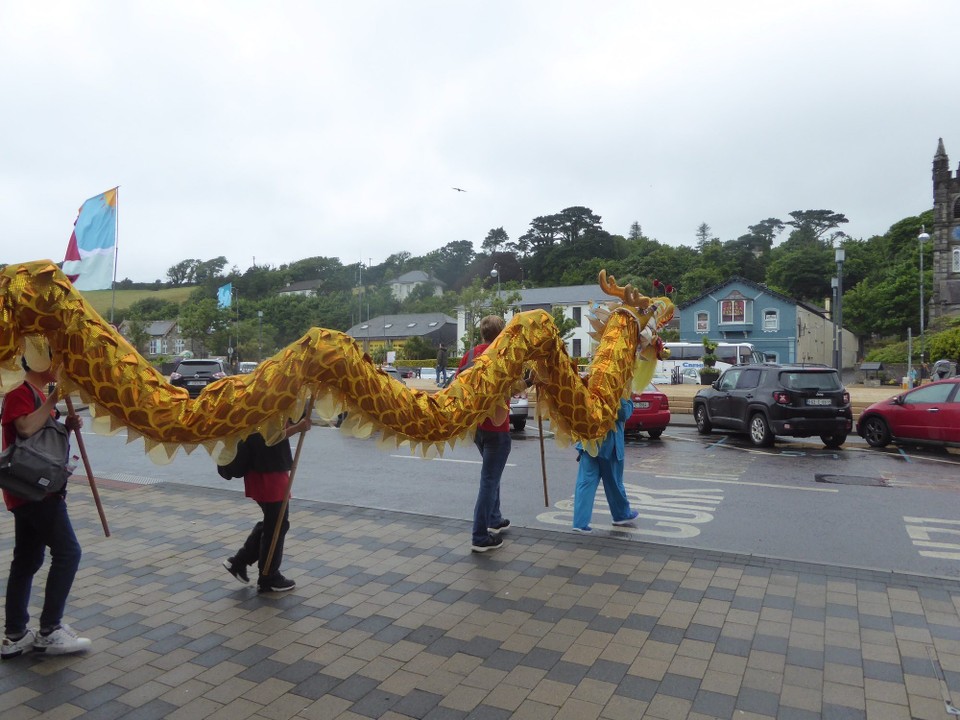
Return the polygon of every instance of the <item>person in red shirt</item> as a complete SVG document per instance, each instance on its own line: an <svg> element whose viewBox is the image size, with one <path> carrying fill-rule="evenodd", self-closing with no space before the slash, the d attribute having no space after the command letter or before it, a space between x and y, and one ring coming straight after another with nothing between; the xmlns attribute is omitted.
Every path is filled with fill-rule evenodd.
<svg viewBox="0 0 960 720"><path fill-rule="evenodd" d="M508 403L491 419L483 421L475 433L475 443L482 457L480 484L474 512L472 535L472 551L479 553L497 549L504 544L500 534L510 526L510 521L502 516L500 505L500 482L511 448L509 417ZM504 328L505 322L501 316L489 315L481 319L479 324L482 342L464 356L457 370L457 374L472 365L474 358L482 354Z"/></svg>
<svg viewBox="0 0 960 720"><path fill-rule="evenodd" d="M292 466L292 455L289 439L294 434L307 431L312 425L310 418L305 416L297 423L288 425L284 439L275 445L267 446L263 437L256 432L245 440L251 459L251 469L244 475L245 495L258 503L263 513L263 520L256 524L242 547L231 557L223 561L223 565L236 579L245 584L250 583L246 568L256 563L259 571L258 592L286 592L296 588L295 580L284 577L279 570L282 559L285 536L289 528L289 511L284 505L289 486L289 472ZM278 522L282 523L269 569L264 567ZM280 517L281 509L285 514Z"/></svg>
<svg viewBox="0 0 960 720"><path fill-rule="evenodd" d="M81 550L68 515L65 488L57 493L49 493L39 501L28 501L4 490L3 495L7 509L14 515L15 541L5 600L5 636L0 647L0 657L5 660L31 650L48 654L66 654L86 650L92 645L89 639L80 637L62 620L67 599L80 562ZM27 438L39 431L51 415L56 416L56 391L47 396L40 389L58 381L47 357L43 371L31 368L24 356L21 362L26 374L25 382L6 395L0 415L3 448L13 444L18 436ZM30 628L28 608L34 577L43 564L46 548L50 549L51 563L47 578L38 632ZM66 426L72 430L80 429L83 420L76 416L67 417ZM37 360L30 360L36 365L41 365Z"/></svg>

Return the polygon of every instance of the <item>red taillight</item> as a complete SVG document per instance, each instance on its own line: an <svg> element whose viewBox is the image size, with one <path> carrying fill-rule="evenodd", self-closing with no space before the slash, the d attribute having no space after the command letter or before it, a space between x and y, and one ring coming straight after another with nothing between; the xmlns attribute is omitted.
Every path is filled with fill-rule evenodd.
<svg viewBox="0 0 960 720"><path fill-rule="evenodd" d="M669 410L669 400L667 396L665 395L664 394L661 398L661 402L660 406L661 410Z"/></svg>
<svg viewBox="0 0 960 720"><path fill-rule="evenodd" d="M844 392L843 395L843 404L845 405L850 403L850 396L848 392Z"/></svg>
<svg viewBox="0 0 960 720"><path fill-rule="evenodd" d="M778 404L785 405L789 405L791 401L791 398L789 393L785 391L775 391L773 394L774 401Z"/></svg>

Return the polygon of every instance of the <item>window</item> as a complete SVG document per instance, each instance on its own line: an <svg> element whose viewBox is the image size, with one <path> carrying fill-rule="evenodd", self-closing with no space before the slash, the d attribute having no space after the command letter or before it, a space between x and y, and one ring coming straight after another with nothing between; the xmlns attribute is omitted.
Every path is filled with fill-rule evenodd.
<svg viewBox="0 0 960 720"><path fill-rule="evenodd" d="M407 328L411 328L415 327L417 323L416 322L412 322L407 324Z"/></svg>
<svg viewBox="0 0 960 720"><path fill-rule="evenodd" d="M709 332L709 313L705 312L698 312L696 315L696 333L705 333Z"/></svg>
<svg viewBox="0 0 960 720"><path fill-rule="evenodd" d="M572 307L572 317L579 327L582 321L581 311L581 307ZM576 352L575 355L579 356L579 352Z"/></svg>
<svg viewBox="0 0 960 720"><path fill-rule="evenodd" d="M757 369L749 369L742 372L737 383L737 389L749 389L759 387L760 381L761 371Z"/></svg>
<svg viewBox="0 0 960 720"><path fill-rule="evenodd" d="M386 329L392 328L393 324L391 323L385 323L383 327Z"/></svg>
<svg viewBox="0 0 960 720"><path fill-rule="evenodd" d="M763 322L763 331L773 332L779 330L779 320L778 311L774 309L768 309L764 311Z"/></svg>
<svg viewBox="0 0 960 720"><path fill-rule="evenodd" d="M574 339L572 342L572 347L573 351L572 354L575 358L581 356L581 339Z"/></svg>
<svg viewBox="0 0 960 720"><path fill-rule="evenodd" d="M953 212L953 219L960 219L960 197L958 197L954 203Z"/></svg>
<svg viewBox="0 0 960 720"><path fill-rule="evenodd" d="M956 248L952 250L952 272L956 273L960 272L960 248Z"/></svg>
<svg viewBox="0 0 960 720"><path fill-rule="evenodd" d="M360 326L360 329L364 329L365 330L369 328L369 326L368 324L364 324Z"/></svg>
<svg viewBox="0 0 960 720"><path fill-rule="evenodd" d="M746 322L746 299L729 299L721 301L720 306L720 323L742 323Z"/></svg>
<svg viewBox="0 0 960 720"><path fill-rule="evenodd" d="M720 383L718 387L719 390L727 391L731 391L736 388L739 377L741 373L741 369L731 369L724 373L720 380Z"/></svg>
<svg viewBox="0 0 960 720"><path fill-rule="evenodd" d="M149 341L148 350L148 354L155 355L160 353L160 343L159 339L154 338Z"/></svg>
<svg viewBox="0 0 960 720"><path fill-rule="evenodd" d="M429 323L428 322L428 326L432 328L432 327L436 327L439 323L437 321L433 321Z"/></svg>
<svg viewBox="0 0 960 720"><path fill-rule="evenodd" d="M185 348L185 341L181 338L174 340L174 355L182 355Z"/></svg>

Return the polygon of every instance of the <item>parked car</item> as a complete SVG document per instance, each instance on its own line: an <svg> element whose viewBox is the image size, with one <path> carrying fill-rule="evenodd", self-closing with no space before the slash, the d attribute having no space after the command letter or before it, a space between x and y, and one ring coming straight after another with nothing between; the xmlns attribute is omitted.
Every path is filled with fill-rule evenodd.
<svg viewBox="0 0 960 720"><path fill-rule="evenodd" d="M651 383L640 393L632 393L631 397L634 407L633 413L626 421L624 431L626 435L637 435L644 430L653 439L659 438L670 422L671 416L668 397Z"/></svg>
<svg viewBox="0 0 960 720"><path fill-rule="evenodd" d="M380 370L397 380L403 384L405 384L402 376L400 371L395 367L388 365L384 365L380 367Z"/></svg>
<svg viewBox="0 0 960 720"><path fill-rule="evenodd" d="M892 442L896 444L913 444L960 447L960 376L925 385L868 406L861 414L857 424L857 432L872 447L881 448Z"/></svg>
<svg viewBox="0 0 960 720"><path fill-rule="evenodd" d="M518 393L510 398L510 410L509 421L514 431L522 431L525 427L529 414L529 401L526 392ZM446 382L441 385L441 389L449 386L453 381L455 377L455 371L451 371L448 375Z"/></svg>
<svg viewBox="0 0 960 720"><path fill-rule="evenodd" d="M226 368L224 361L212 358L204 359L185 359L180 361L170 376L171 385L186 389L191 397L196 397L210 384L225 377L229 374Z"/></svg>
<svg viewBox="0 0 960 720"><path fill-rule="evenodd" d="M765 363L737 366L727 369L712 386L699 390L694 398L693 412L699 434L708 434L715 428L747 433L755 446L766 446L772 444L776 436L806 437L818 436L827 448L838 448L844 443L853 426L850 397L835 369L822 365Z"/></svg>
<svg viewBox="0 0 960 720"><path fill-rule="evenodd" d="M246 374L254 371L259 363L257 362L245 361L241 361L238 366L238 372L241 374Z"/></svg>

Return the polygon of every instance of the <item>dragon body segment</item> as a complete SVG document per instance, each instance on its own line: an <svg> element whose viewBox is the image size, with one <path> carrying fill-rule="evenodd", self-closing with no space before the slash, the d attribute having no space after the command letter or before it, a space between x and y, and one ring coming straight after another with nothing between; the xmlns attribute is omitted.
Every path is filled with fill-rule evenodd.
<svg viewBox="0 0 960 720"><path fill-rule="evenodd" d="M281 439L287 419L299 417L309 396L322 417L331 417L343 407L351 412L345 430L362 437L379 429L385 441L420 446L424 455L471 434L477 425L501 408L526 370L532 370L537 384L538 413L551 419L558 441L580 440L590 452L613 424L620 397L628 391L638 356L651 374L658 341L655 331L672 317L673 307L668 298L647 298L601 274L600 287L622 300L595 324L599 342L587 381L580 377L549 314L539 310L517 313L483 355L448 387L434 394L412 389L382 373L352 338L338 331L316 328L263 362L250 374L226 377L208 386L196 399L171 384L83 299L60 269L49 260L9 265L0 272L0 368L13 371L31 338L42 337L50 348L52 362L60 367L62 392L77 392L90 406L95 431L112 432L126 426L131 437L143 437L148 455L156 462L169 461L181 446L190 451L201 445L222 462L232 457L237 441L258 430L270 441Z"/></svg>

